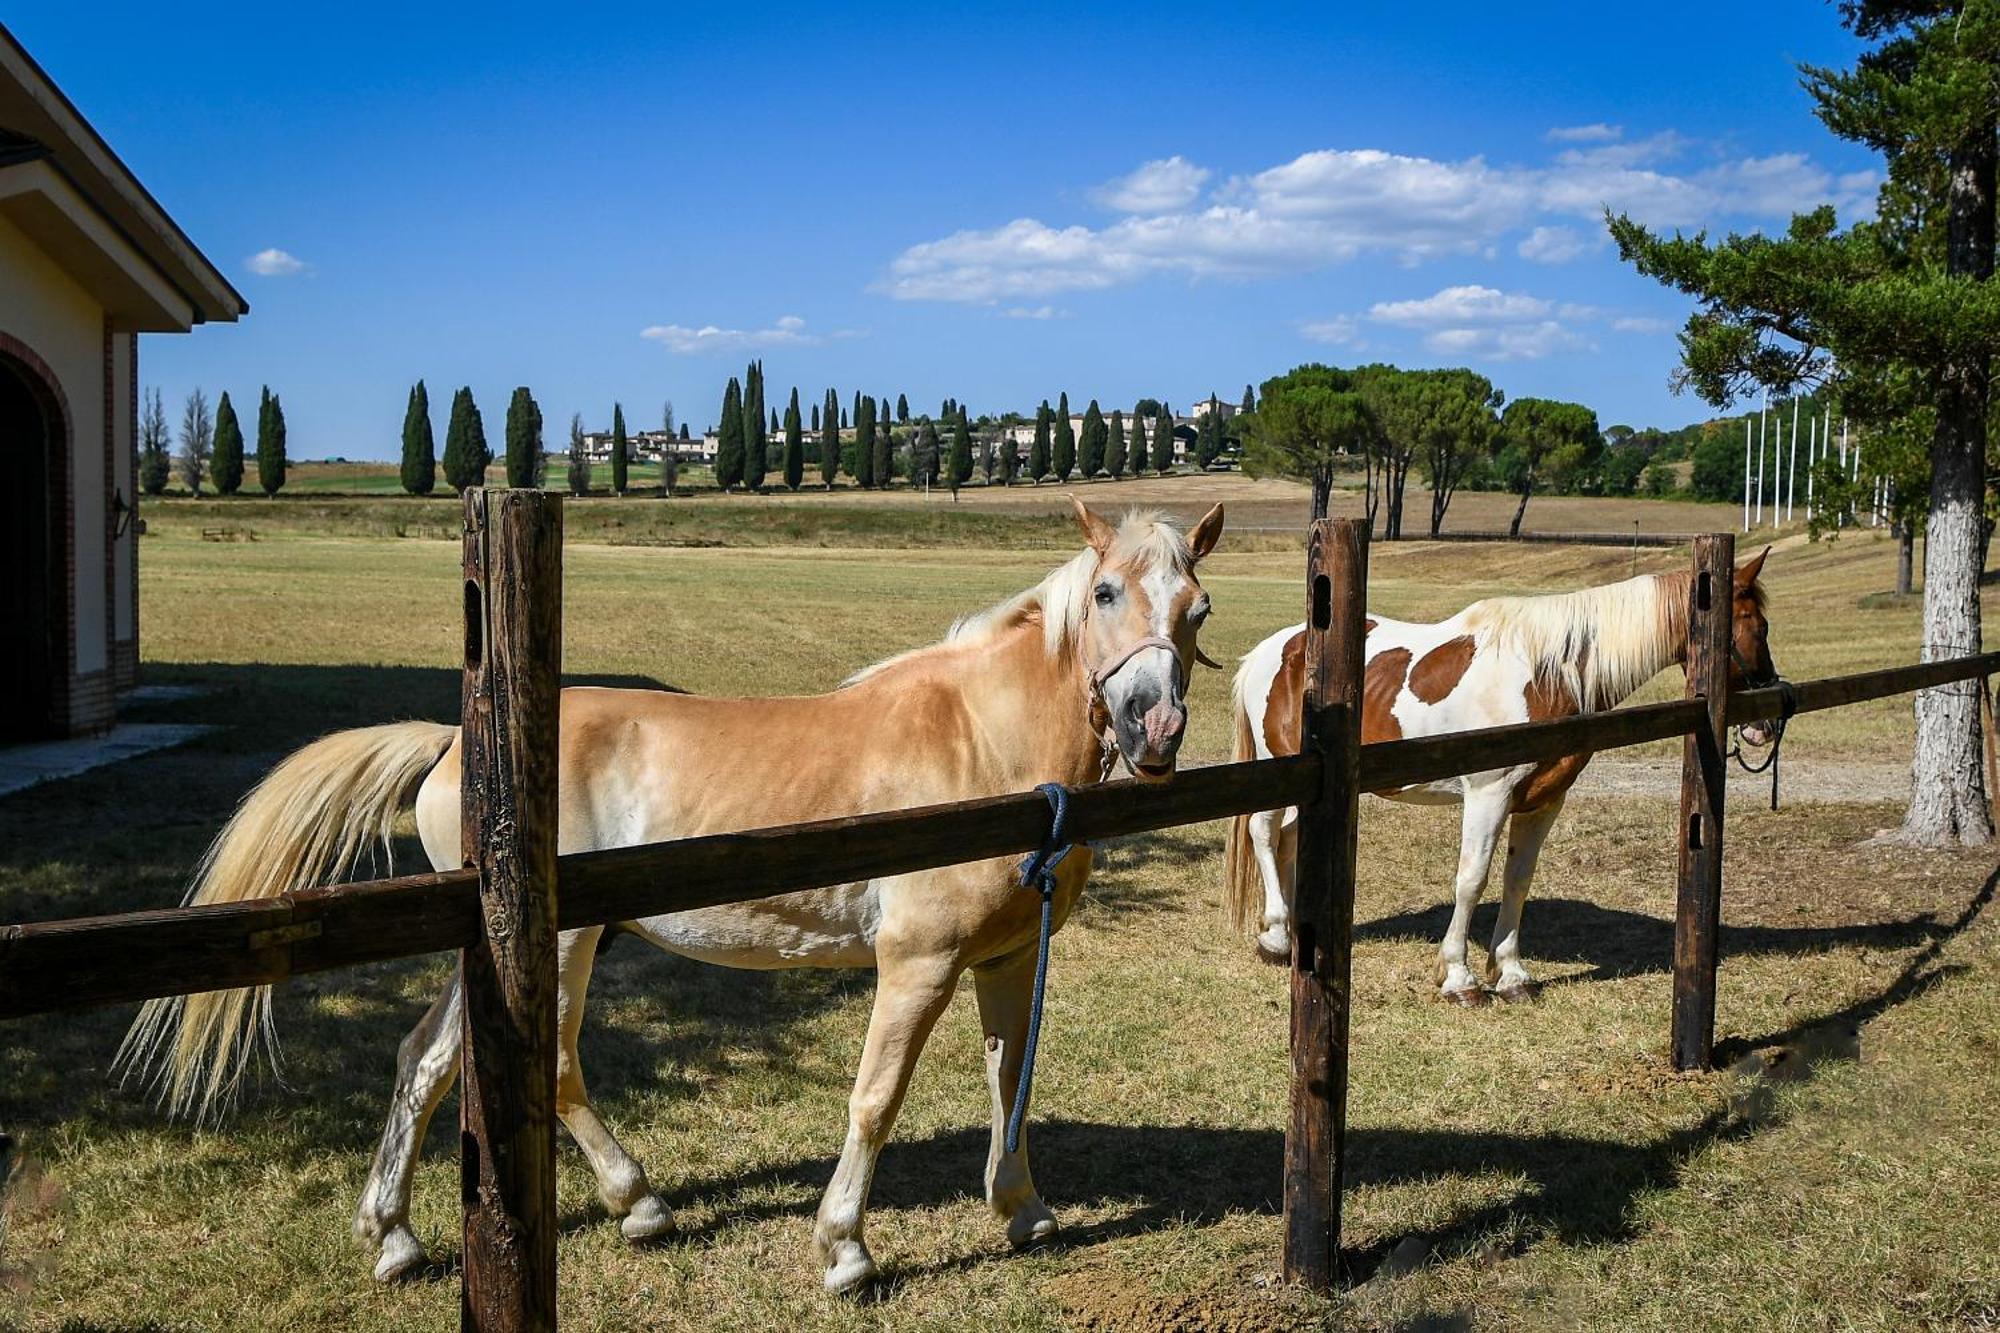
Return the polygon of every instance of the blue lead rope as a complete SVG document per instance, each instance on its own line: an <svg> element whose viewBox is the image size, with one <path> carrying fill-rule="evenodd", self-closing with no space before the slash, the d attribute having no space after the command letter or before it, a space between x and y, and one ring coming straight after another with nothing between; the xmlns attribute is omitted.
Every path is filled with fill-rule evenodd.
<svg viewBox="0 0 2000 1333"><path fill-rule="evenodd" d="M1016 1153L1030 1097L1043 1008L1050 942L1057 867L1072 849L1064 838L1069 791L1059 783L1046 783L1037 787L1052 807L1052 822L1041 848L1020 863L1021 886L1037 888L1041 898L1039 941L1028 1030L1018 1085L1006 1132L1005 1145L1007 1153Z"/></svg>

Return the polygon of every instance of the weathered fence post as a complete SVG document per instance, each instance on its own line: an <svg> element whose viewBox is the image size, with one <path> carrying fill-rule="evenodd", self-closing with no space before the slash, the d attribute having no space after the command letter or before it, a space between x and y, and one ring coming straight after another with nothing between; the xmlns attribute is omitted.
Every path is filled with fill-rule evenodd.
<svg viewBox="0 0 2000 1333"><path fill-rule="evenodd" d="M478 871L484 938L462 952L465 991L461 1136L464 1237L461 1328L496 1333L534 1333L555 1328L555 1091L557 992L555 901L562 512L559 498L533 489L466 491L463 554L465 609L461 839L465 862Z"/></svg>
<svg viewBox="0 0 2000 1333"><path fill-rule="evenodd" d="M1291 997L1292 1074L1284 1185L1284 1277L1318 1290L1331 1291L1337 1280L1347 1081L1362 675L1368 539L1365 520L1328 520L1322 513L1312 522L1307 557L1306 683L1301 752L1321 755L1324 777L1317 800L1300 806L1295 871Z"/></svg>
<svg viewBox="0 0 2000 1333"><path fill-rule="evenodd" d="M1708 726L1684 738L1673 987L1672 1060L1678 1070L1706 1069L1711 1061L1714 1036L1718 937L1720 915L1726 774L1725 747L1733 599L1733 534L1700 534L1694 539L1686 672L1686 695L1706 697Z"/></svg>

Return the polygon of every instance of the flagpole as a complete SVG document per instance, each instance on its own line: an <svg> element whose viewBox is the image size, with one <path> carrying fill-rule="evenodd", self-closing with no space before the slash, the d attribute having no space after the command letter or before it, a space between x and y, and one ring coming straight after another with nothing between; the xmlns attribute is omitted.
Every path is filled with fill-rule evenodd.
<svg viewBox="0 0 2000 1333"><path fill-rule="evenodd" d="M1765 463L1768 435L1768 418L1769 412L1768 389L1765 389L1763 399L1763 405L1760 411L1760 420L1758 436L1758 460L1756 494L1755 522L1760 526L1762 522L1765 482Z"/></svg>

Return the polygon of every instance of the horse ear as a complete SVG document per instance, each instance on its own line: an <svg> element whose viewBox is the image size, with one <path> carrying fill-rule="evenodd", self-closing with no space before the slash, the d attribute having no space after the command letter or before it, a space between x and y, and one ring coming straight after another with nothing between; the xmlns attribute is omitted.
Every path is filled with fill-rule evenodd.
<svg viewBox="0 0 2000 1333"><path fill-rule="evenodd" d="M1189 544L1193 559L1197 562L1209 554L1218 542L1224 526L1224 509L1222 503L1216 503L1195 527L1190 535Z"/></svg>
<svg viewBox="0 0 2000 1333"><path fill-rule="evenodd" d="M1071 494L1070 498L1076 520L1088 544L1101 557L1109 548L1115 536L1116 530L1114 526L1093 512L1077 497Z"/></svg>
<svg viewBox="0 0 2000 1333"><path fill-rule="evenodd" d="M1762 551L1735 569L1734 582L1740 588L1748 588L1755 584L1763 566L1772 548L1767 545Z"/></svg>

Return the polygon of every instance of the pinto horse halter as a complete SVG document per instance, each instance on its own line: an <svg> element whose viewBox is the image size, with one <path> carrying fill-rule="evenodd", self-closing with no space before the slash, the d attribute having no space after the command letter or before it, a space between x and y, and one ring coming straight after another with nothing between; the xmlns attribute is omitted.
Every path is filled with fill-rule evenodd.
<svg viewBox="0 0 2000 1333"><path fill-rule="evenodd" d="M1743 738L1746 724L1739 724L1735 729L1735 740L1726 753L1745 772L1754 776L1769 770L1771 777L1770 809L1775 812L1779 807L1779 765L1782 745L1788 723L1797 708L1796 691L1774 667L1769 673L1757 672L1731 638L1730 657L1748 688L1757 689L1776 687L1780 690L1780 712L1776 718L1770 719L1771 727L1768 753L1762 761L1753 765L1747 757Z"/></svg>

